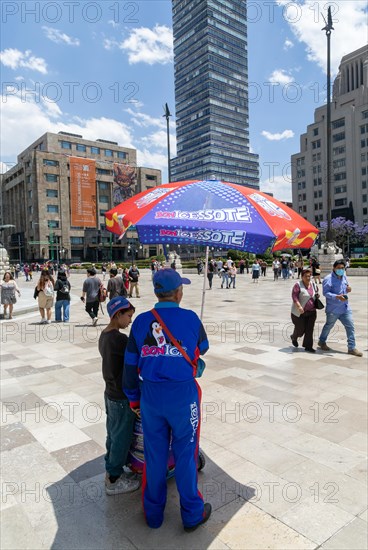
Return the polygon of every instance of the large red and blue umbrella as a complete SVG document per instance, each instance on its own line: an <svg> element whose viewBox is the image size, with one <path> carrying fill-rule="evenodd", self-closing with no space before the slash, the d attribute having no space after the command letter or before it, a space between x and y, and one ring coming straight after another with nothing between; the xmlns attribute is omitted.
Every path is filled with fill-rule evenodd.
<svg viewBox="0 0 368 550"><path fill-rule="evenodd" d="M304 218L281 202L266 194L254 189L217 180L185 181L165 184L143 192L127 200L105 213L107 229L122 236L133 224L137 231L141 244L198 245L232 249L262 254L269 246L274 251L290 248L311 248L318 234L318 230Z"/></svg>

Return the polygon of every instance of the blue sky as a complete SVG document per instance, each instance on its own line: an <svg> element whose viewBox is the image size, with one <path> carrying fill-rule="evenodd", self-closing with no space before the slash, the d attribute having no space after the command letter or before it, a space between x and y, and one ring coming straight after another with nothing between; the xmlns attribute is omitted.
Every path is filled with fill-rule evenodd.
<svg viewBox="0 0 368 550"><path fill-rule="evenodd" d="M171 4L169 0L80 2L16 2L3 0L1 7L2 14L1 64L2 98L1 160L7 168L14 163L18 154L44 132L69 131L80 134L87 139L109 139L138 150L138 165L163 169L163 182L167 182L166 123L162 116L164 102L175 114L172 38ZM335 29L332 34L332 70L336 74L342 56L364 45L366 41L367 5L365 1L355 0L329 2L312 0L292 2L285 0L262 1L248 0L248 43L250 130L251 149L260 155L261 189L272 192L281 200L291 200L290 155L299 150L299 136L313 120L314 109L325 101L326 95L326 40L322 15L331 4ZM175 153L175 115L171 120L171 144L173 157Z"/></svg>

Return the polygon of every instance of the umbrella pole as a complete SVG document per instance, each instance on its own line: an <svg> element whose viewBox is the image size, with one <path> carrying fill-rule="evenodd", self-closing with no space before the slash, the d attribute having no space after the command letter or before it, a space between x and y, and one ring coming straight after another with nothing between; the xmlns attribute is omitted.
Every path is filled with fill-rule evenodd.
<svg viewBox="0 0 368 550"><path fill-rule="evenodd" d="M208 266L209 248L210 247L206 246L206 254L204 272L203 288L202 293L202 301L201 308L200 319L203 320L203 316L205 300L206 288L206 282Z"/></svg>

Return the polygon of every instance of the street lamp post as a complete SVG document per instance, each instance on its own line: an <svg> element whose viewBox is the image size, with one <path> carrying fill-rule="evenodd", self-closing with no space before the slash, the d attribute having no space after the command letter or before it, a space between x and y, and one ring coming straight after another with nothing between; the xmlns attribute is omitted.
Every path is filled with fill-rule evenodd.
<svg viewBox="0 0 368 550"><path fill-rule="evenodd" d="M166 102L164 109L164 113L163 117L167 118L166 119L167 125L167 145L168 165L168 182L171 182L171 172L170 151L170 143L169 122L169 117L172 116L169 109L168 105Z"/></svg>
<svg viewBox="0 0 368 550"><path fill-rule="evenodd" d="M328 10L327 21L325 26L322 30L326 31L327 43L327 118L326 122L327 128L326 138L327 154L327 227L326 238L327 242L332 242L331 213L331 79L330 56L330 39L331 31L334 30L332 22L331 8L329 5Z"/></svg>

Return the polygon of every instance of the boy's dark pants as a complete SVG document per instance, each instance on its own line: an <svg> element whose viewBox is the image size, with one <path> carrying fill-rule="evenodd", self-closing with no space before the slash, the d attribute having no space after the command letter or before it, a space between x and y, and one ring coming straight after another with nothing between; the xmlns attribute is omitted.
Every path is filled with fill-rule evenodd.
<svg viewBox="0 0 368 550"><path fill-rule="evenodd" d="M130 408L128 400L121 400L117 401L111 400L105 393L106 425L107 431L106 446L107 452L105 456L105 462L106 472L111 476L120 476L123 472L123 466L126 464L128 452L131 445L135 420L136 417Z"/></svg>

